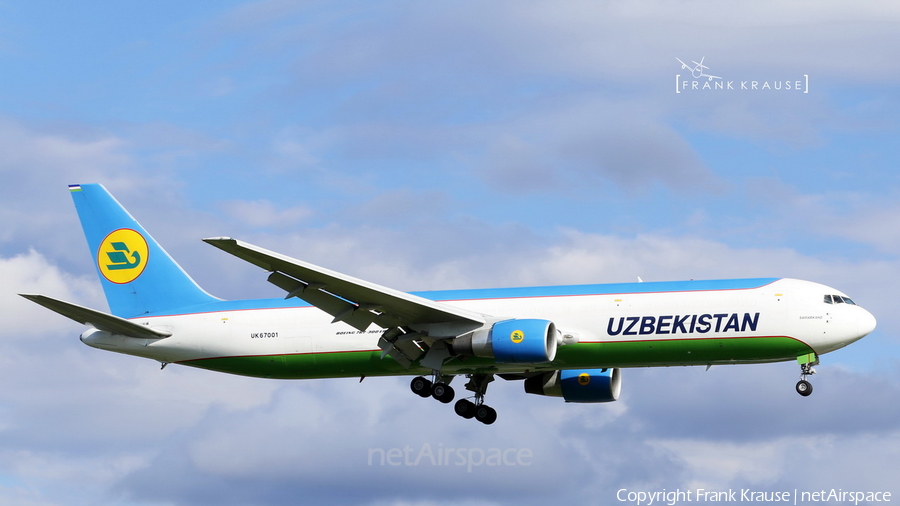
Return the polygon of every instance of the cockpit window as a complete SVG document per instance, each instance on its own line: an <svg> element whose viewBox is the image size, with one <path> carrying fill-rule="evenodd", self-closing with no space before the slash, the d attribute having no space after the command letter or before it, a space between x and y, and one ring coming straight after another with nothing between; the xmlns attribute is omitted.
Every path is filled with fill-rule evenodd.
<svg viewBox="0 0 900 506"><path fill-rule="evenodd" d="M824 303L831 304L837 304L844 303L852 305L856 305L854 301L848 297L839 295L824 295Z"/></svg>

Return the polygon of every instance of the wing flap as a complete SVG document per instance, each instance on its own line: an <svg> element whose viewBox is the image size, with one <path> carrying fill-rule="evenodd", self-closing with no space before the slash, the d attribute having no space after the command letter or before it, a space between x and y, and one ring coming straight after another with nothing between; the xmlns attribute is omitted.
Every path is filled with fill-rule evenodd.
<svg viewBox="0 0 900 506"><path fill-rule="evenodd" d="M171 336L171 333L154 329L122 318L74 304L42 295L34 294L18 294L21 296L57 313L82 324L90 325L100 330L129 337L151 339L159 339Z"/></svg>
<svg viewBox="0 0 900 506"><path fill-rule="evenodd" d="M306 284L296 279L276 271L268 277L268 281L285 290L289 295L285 298L297 297L324 311L335 318L332 323L342 321L361 331L365 331L379 316L366 308L350 302L329 293L314 285ZM380 327L398 325L400 323L387 318L383 318Z"/></svg>
<svg viewBox="0 0 900 506"><path fill-rule="evenodd" d="M288 297L296 296L335 317L335 321L343 321L362 331L373 323L385 328L400 326L417 326L433 324L454 324L447 327L474 329L483 325L486 319L480 314L375 284L286 256L231 238L206 238L205 242L273 273L268 280L288 292Z"/></svg>

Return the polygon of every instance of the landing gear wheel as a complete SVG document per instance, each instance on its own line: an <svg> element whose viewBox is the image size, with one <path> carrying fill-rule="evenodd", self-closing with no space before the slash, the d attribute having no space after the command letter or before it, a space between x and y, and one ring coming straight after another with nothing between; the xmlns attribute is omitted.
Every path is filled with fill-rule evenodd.
<svg viewBox="0 0 900 506"><path fill-rule="evenodd" d="M811 383L805 380L800 380L796 385L796 390L800 395L805 397L810 395L813 391L813 387Z"/></svg>
<svg viewBox="0 0 900 506"><path fill-rule="evenodd" d="M495 422L497 418L497 414L494 409L486 405L482 404L476 408L475 413L475 419L487 425L489 425Z"/></svg>
<svg viewBox="0 0 900 506"><path fill-rule="evenodd" d="M800 380L796 385L796 390L798 394L805 397L810 395L813 391L813 387L811 383L807 381L807 378L812 375L817 374L813 366L819 363L817 357L816 360L812 362L801 364L801 369Z"/></svg>
<svg viewBox="0 0 900 506"><path fill-rule="evenodd" d="M447 383L439 382L433 385L431 394L434 398L443 403L450 403L453 399L455 395L453 388L446 384Z"/></svg>
<svg viewBox="0 0 900 506"><path fill-rule="evenodd" d="M476 414L476 405L467 399L461 399L457 401L454 407L456 414L464 418L469 419L473 418Z"/></svg>
<svg viewBox="0 0 900 506"><path fill-rule="evenodd" d="M421 376L419 376L414 378L411 382L410 387L413 392L422 397L428 397L432 395L432 382L429 380Z"/></svg>

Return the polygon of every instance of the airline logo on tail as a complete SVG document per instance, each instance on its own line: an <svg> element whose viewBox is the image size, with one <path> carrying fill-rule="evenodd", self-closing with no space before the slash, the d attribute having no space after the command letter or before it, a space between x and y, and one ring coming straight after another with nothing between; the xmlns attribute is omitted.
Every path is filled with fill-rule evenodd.
<svg viewBox="0 0 900 506"><path fill-rule="evenodd" d="M149 253L148 243L141 234L131 229L119 229L107 235L100 245L97 256L98 266L103 277L112 283L123 284L131 282L141 275L147 264Z"/></svg>

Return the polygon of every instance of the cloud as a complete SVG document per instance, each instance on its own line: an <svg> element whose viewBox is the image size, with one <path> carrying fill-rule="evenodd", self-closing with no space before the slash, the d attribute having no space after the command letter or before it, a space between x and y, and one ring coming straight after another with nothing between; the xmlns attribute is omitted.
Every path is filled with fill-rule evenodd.
<svg viewBox="0 0 900 506"><path fill-rule="evenodd" d="M299 152L299 160L343 160L342 169L366 176L407 177L418 170L395 162L398 152L407 160L441 163L449 156L464 161L473 175L497 189L534 191L544 187L576 192L611 185L630 191L661 185L669 189L720 192L723 187L719 167L710 167L671 119L688 117L688 124L699 131L798 146L815 146L827 141L823 130L849 124L827 92L840 84L834 80L850 74L844 65L886 56L881 44L850 43L819 27L825 25L847 32L847 37L890 38L886 25L874 21L896 17L896 8L878 3L863 9L845 2L829 7L765 2L728 10L713 2L693 2L690 7L647 1L625 7L572 2L550 9L537 2L509 2L469 8L429 6L397 9L390 4L374 12L359 4L337 11L321 10L319 5L268 1L243 5L223 16L219 36L238 34L251 40L244 49L251 54L276 52L291 82L277 92L296 107L289 123L315 133L291 142L275 142L277 152ZM785 74L810 74L818 92L803 98L740 93L712 97L676 96L669 83L678 69L675 57L680 51L702 54L701 49L715 50L711 58L732 78L786 79ZM880 82L892 66L886 62L866 61L867 71L852 74L867 82ZM848 52L847 58L836 58L822 47ZM388 160L391 166L374 170L373 160ZM337 95L334 101L311 100L324 94ZM392 30L381 30L382 23L391 23Z"/></svg>
<svg viewBox="0 0 900 506"><path fill-rule="evenodd" d="M526 115L482 131L478 138L489 140L491 148L479 175L489 180L497 190L514 192L524 190L534 192L562 187L576 192L595 191L611 183L630 192L646 191L658 183L681 194L718 190L723 183L710 172L687 142L678 133L662 124L645 105L626 101L613 102L584 95L578 101L558 103L544 111L531 111Z"/></svg>
<svg viewBox="0 0 900 506"><path fill-rule="evenodd" d="M448 406L411 396L404 379L328 380L282 385L266 405L225 415L213 411L190 432L177 436L151 460L123 478L116 489L135 501L178 501L184 498L201 505L232 498L255 504L278 504L302 492L340 504L397 504L403 501L503 504L541 504L553 497L565 501L612 498L619 488L755 487L773 491L786 487L869 487L882 491L891 484L889 466L868 476L828 471L849 468L839 456L853 446L853 454L865 455L873 470L893 458L893 449L877 442L876 434L890 441L899 436L896 421L877 428L848 408L804 431L805 423L817 416L807 412L811 398L801 398L792 391L793 374L779 374L794 364L721 368L706 373L697 368L624 371L627 383L624 398L613 405L564 405L559 399L523 396L520 382L494 384L488 398L502 416L496 425L487 427L454 416ZM478 466L470 473L465 465L433 465L427 456L410 466L421 452L453 449L528 449L533 456L527 466ZM835 381L815 392L827 396L815 403L825 412L859 394L856 382L868 382L859 376L842 387ZM403 453L398 466L380 462L378 449ZM710 428L734 434L750 428L749 440L716 437ZM392 420L402 420L402 427L416 427L416 431L394 430ZM393 485L403 477L407 480L401 493ZM774 377L760 385L760 373ZM350 475L355 487L342 486ZM445 480L429 480L438 472ZM720 416L735 411L734 419ZM898 395L895 383L888 392ZM659 401L674 394L670 402ZM889 377L896 383L896 370Z"/></svg>
<svg viewBox="0 0 900 506"><path fill-rule="evenodd" d="M147 203L154 212L143 214L150 224L158 216L184 216L183 208L174 210L170 204L180 186L168 171L160 168L173 159L206 150L213 151L221 148L220 144L198 134L191 136L186 129L157 124L123 126L123 136L78 122L58 124L40 123L32 124L0 117L0 134L6 140L0 148L0 172L9 191L0 206L0 253L13 256L32 247L68 266L77 265L87 266L83 239L77 217L66 189L69 184L101 182L140 215L141 204ZM137 142L126 140L125 134L133 135ZM137 159L142 159L148 167L139 167Z"/></svg>
<svg viewBox="0 0 900 506"><path fill-rule="evenodd" d="M0 277L3 281L4 290L0 294L0 318L4 323L5 330L15 335L24 335L43 334L52 329L61 330L70 327L62 317L49 317L45 309L18 296L17 293L33 293L44 294L82 304L105 305L98 285L93 278L84 278L68 274L50 262L42 255L33 250L8 258L0 257Z"/></svg>
<svg viewBox="0 0 900 506"><path fill-rule="evenodd" d="M259 229L266 229L270 228L281 229L297 225L310 215L310 211L304 207L296 206L288 209L280 210L271 202L263 200L255 201L230 201L221 203L224 213L232 219L244 225Z"/></svg>
<svg viewBox="0 0 900 506"><path fill-rule="evenodd" d="M10 192L0 207L0 218L4 224L0 231L0 237L5 243L16 242L27 246L50 245L53 241L41 240L53 234L56 239L54 228L56 224L72 218L64 200L56 197L65 194L66 185L94 179L118 180L125 169L131 167L131 158L126 152L126 143L121 139L105 133L77 131L60 133L31 128L13 120L0 117L0 134L5 140L0 149L0 170L7 188L14 188L18 191Z"/></svg>
<svg viewBox="0 0 900 506"><path fill-rule="evenodd" d="M38 178L45 177L57 171L76 172L94 174L105 169L117 168L129 165L131 161L130 157L124 153L125 142L111 135L94 132L80 132L80 136L43 132L26 127L19 123L5 118L0 124L0 133L8 140L0 150L0 165L5 173L16 174L23 178ZM21 167L29 167L30 171L21 171Z"/></svg>
<svg viewBox="0 0 900 506"><path fill-rule="evenodd" d="M599 80L642 85L642 79L662 77L658 73L662 68L674 70L676 51L690 52L689 58L709 56L734 70L752 69L775 73L790 71L858 82L879 81L897 75L890 63L890 53L876 42L894 37L889 21L900 18L900 11L889 2L874 2L861 6L848 0L824 5L802 2L756 2L729 8L711 0L676 4L649 0L620 5L576 1L551 6L538 2L501 2L487 5L471 2L449 6L434 4L410 8L402 3L386 4L376 11L363 4L351 4L339 10L324 10L317 4L269 1L241 5L222 15L212 26L222 37L252 37L252 49L272 51L300 45L306 50L295 52L297 77L306 83L337 82L362 75L379 77L416 67L427 69L418 79L440 78L456 84L468 82L466 76L476 75L504 79L564 75L579 81ZM387 32L378 29L387 23L393 28Z"/></svg>
<svg viewBox="0 0 900 506"><path fill-rule="evenodd" d="M378 8L356 3L329 10L319 3L271 1L242 4L221 14L204 29L209 59L199 61L221 75L220 49L226 48L236 83L246 73L254 84L261 72L282 77L262 85L269 100L253 99L259 112L282 131L261 141L270 151L249 162L303 187L312 180L334 192L365 191L410 178L444 179L461 188L475 178L495 192L539 191L543 188L576 193L623 190L630 195L662 187L678 195L719 194L732 189L725 180L732 169L711 165L691 136L707 134L763 142L765 146L812 148L830 142L829 133L858 123L837 91L853 83L878 84L892 76L891 56L878 41L895 38L885 21L899 16L889 3L819 5L761 2L730 9L708 1L674 4L646 1L620 6L573 1L550 8L538 2L409 6L389 3ZM800 97L738 93L723 96L676 96L669 87L678 67L675 56L698 58L704 54L730 78L786 79L785 75L810 75L816 92ZM864 123L892 121L890 112L876 106ZM422 174L426 165L439 174Z"/></svg>

